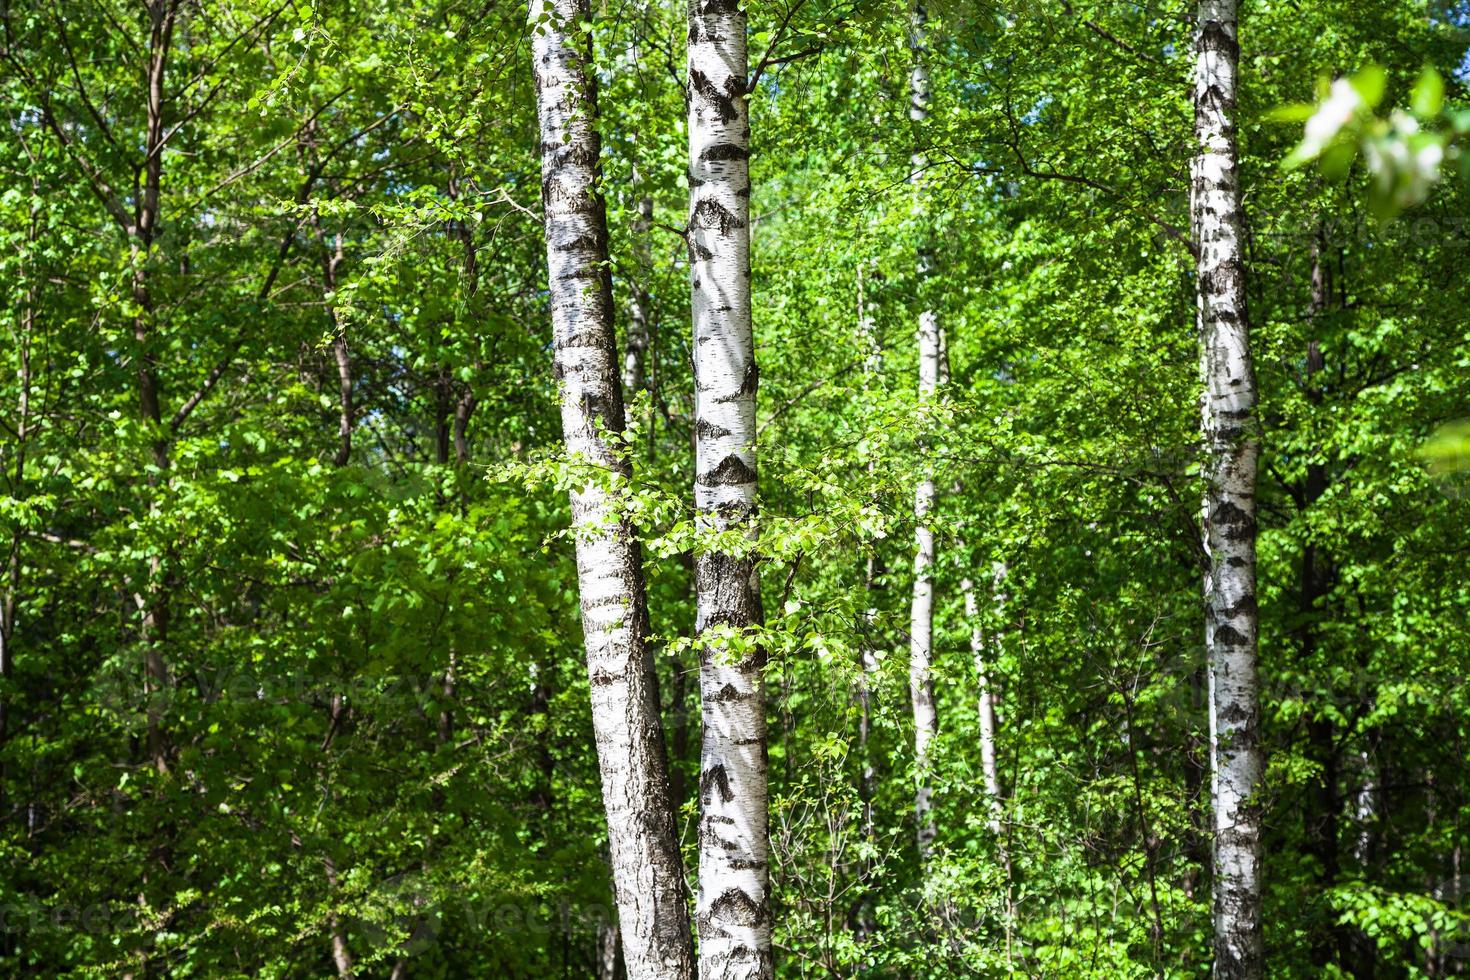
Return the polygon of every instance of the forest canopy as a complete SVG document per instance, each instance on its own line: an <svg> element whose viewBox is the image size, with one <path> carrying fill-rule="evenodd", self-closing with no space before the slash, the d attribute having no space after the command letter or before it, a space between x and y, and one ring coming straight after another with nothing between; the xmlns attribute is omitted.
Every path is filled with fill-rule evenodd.
<svg viewBox="0 0 1470 980"><path fill-rule="evenodd" d="M985 0L46 0L0 4L0 361L0 975L23 977L905 977L1451 977L1470 973L1470 553L1469 4L1455 0L1129 2Z"/></svg>

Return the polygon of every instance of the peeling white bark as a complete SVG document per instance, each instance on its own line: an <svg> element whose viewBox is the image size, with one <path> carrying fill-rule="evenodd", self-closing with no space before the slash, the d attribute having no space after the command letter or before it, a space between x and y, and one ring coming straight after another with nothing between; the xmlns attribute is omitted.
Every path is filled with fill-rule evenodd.
<svg viewBox="0 0 1470 980"><path fill-rule="evenodd" d="M671 802L655 678L645 640L649 632L640 545L603 481L591 481L571 494L582 617L596 740L623 950L630 980L686 980L693 975L693 954L682 864ZM597 466L626 481L632 469L617 443L625 422L615 338L605 206L599 187L600 142L590 38L581 28L589 16L587 0L532 0L530 16L540 130L549 283L564 440L568 456Z"/></svg>
<svg viewBox="0 0 1470 980"><path fill-rule="evenodd" d="M1205 490L1202 535L1209 565L1205 580L1206 646L1209 663L1215 883L1214 907L1215 977L1257 979L1265 974L1261 926L1260 782L1263 765L1259 738L1258 635L1256 584L1256 476L1258 453L1255 382L1249 341L1243 248L1244 218L1239 188L1235 123L1239 50L1236 0L1198 0L1194 100L1198 153L1192 165L1192 218L1197 248L1198 319L1204 392L1202 407Z"/></svg>
<svg viewBox="0 0 1470 980"><path fill-rule="evenodd" d="M695 498L698 523L703 530L753 535L757 503L755 403L758 377L754 355L750 295L749 151L747 19L737 0L690 0L688 41L689 237L695 378ZM698 919L700 976L706 980L772 977L773 971L768 870L767 750L763 684L764 650L738 650L719 637L759 626L763 618L754 559L710 548L696 555L697 631L702 638L701 686L704 732L701 756Z"/></svg>

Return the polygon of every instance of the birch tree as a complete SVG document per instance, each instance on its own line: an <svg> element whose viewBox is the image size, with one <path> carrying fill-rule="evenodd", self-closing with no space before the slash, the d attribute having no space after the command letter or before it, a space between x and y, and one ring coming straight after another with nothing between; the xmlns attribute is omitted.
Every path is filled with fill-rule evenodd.
<svg viewBox="0 0 1470 980"><path fill-rule="evenodd" d="M914 808L920 857L928 858L937 834L932 812L932 790L929 769L929 746L938 730L931 669L932 664L935 542L930 517L937 497L932 469L926 462L914 497L915 543L914 576L910 621L910 696L913 714L916 785ZM909 116L916 133L929 115L929 74L924 59L927 37L927 10L920 2L912 10L909 38L912 61L909 84ZM933 401L938 391L941 371L941 334L937 315L932 309L920 313L918 329L918 392L921 405ZM916 146L911 159L910 181L917 191L928 160L921 147ZM932 260L926 240L917 251L917 271L921 281L930 275ZM921 209L916 200L915 214L922 219Z"/></svg>
<svg viewBox="0 0 1470 980"><path fill-rule="evenodd" d="M1001 794L996 753L996 722L994 694L990 686L989 665L993 644L987 636L981 621L978 602L973 581L967 577L961 583L966 615L971 625L970 644L977 682L977 705L982 771L985 784L986 802L988 812L987 823L992 833L998 836L1001 832L1000 813ZM995 604L1003 607L1003 597L1000 590L1005 576L1005 565L998 563L994 567Z"/></svg>
<svg viewBox="0 0 1470 980"><path fill-rule="evenodd" d="M554 370L560 384L563 437L568 456L602 471L571 494L584 639L613 878L628 977L684 979L693 975L692 946L654 675L646 643L649 627L640 546L626 517L618 512L614 489L631 478L631 467L617 442L625 424L614 329L605 204L601 194L596 94L592 71L588 0L537 0L529 7L541 145L542 192L555 351Z"/></svg>
<svg viewBox="0 0 1470 980"><path fill-rule="evenodd" d="M632 230L635 237L635 266L623 367L623 385L627 399L631 400L644 385L646 378L646 360L651 340L650 333L651 296L646 285L653 269L648 238L653 225L653 200L650 194L644 193L639 196ZM642 179L635 166L633 173L634 184L642 184Z"/></svg>
<svg viewBox="0 0 1470 980"><path fill-rule="evenodd" d="M884 572L876 547L867 554L864 573L864 591L868 604L863 613L863 637L856 688L856 696L859 708L858 744L862 767L860 793L863 804L864 839L871 844L877 839L873 810L877 787L877 775L872 751L869 744L873 721L873 698L880 664L879 639L877 635L879 578ZM878 379L883 366L883 352L875 321L869 312L863 265L858 266L856 278L858 328L866 351L863 383L865 394L870 394ZM876 460L867 461L866 470L870 483L875 482ZM871 922L865 922L863 927L871 927Z"/></svg>
<svg viewBox="0 0 1470 980"><path fill-rule="evenodd" d="M1197 153L1192 165L1192 218L1197 249L1197 300L1203 382L1202 423L1204 458L1203 544L1208 564L1204 580L1206 648L1208 658L1214 836L1214 914L1215 976L1223 978L1257 978L1264 972L1261 914L1260 804L1257 798L1262 769L1257 661L1256 537L1257 399L1247 320L1244 255L1244 219L1238 179L1236 125L1238 52L1236 0L1200 0L1197 8L1194 95Z"/></svg>
<svg viewBox="0 0 1470 980"><path fill-rule="evenodd" d="M875 716L875 695L879 684L881 631L879 623L879 605L885 571L878 548L873 545L865 558L863 588L866 605L862 614L862 636L854 694L858 709L857 747L861 769L858 791L861 804L862 837L865 844L876 853L878 838L875 807L878 788L877 753L871 743ZM866 401L877 387L883 365L883 349L866 291L865 263L860 263L856 271L857 327L865 352L862 384ZM877 928L871 896L864 896L855 915L855 933L861 940L871 936ZM862 860L861 881L870 885L878 862L870 856ZM876 486L876 460L869 458L865 468L870 486ZM869 497L876 503L877 495Z"/></svg>
<svg viewBox="0 0 1470 980"><path fill-rule="evenodd" d="M701 978L759 978L773 976L768 870L767 755L763 683L764 651L747 637L763 620L757 569L745 545L754 530L757 503L755 399L758 381L751 323L747 19L737 0L696 0L690 3L688 33L689 235L695 386L695 500L698 524L703 534L720 536L716 545L704 544L695 559L696 628L701 650L700 682L704 731L701 754L698 919Z"/></svg>

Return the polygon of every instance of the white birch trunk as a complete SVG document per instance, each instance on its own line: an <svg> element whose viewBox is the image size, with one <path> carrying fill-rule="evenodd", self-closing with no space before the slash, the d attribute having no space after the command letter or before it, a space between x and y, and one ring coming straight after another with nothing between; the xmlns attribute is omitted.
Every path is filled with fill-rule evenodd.
<svg viewBox="0 0 1470 980"><path fill-rule="evenodd" d="M1249 340L1244 267L1244 220L1238 177L1235 113L1239 54L1236 0L1200 0L1197 6L1194 95L1197 154L1192 165L1192 218L1197 246L1198 321L1204 389L1202 408L1205 488L1203 540L1209 564L1205 582L1206 646L1209 661L1215 888L1214 901L1215 977L1257 979L1265 974L1261 919L1260 785L1262 770L1257 662L1256 534L1257 398Z"/></svg>
<svg viewBox="0 0 1470 980"><path fill-rule="evenodd" d="M980 616L973 582L967 578L961 583L967 617L971 624L971 648L977 681L977 703L982 769L987 799L989 829L998 837L1001 833L1001 791L997 765L995 699L990 683L988 666L994 644L988 641ZM1005 602L999 590L1005 574L1005 565L997 563L995 567L995 602L999 607Z"/></svg>
<svg viewBox="0 0 1470 980"><path fill-rule="evenodd" d="M656 686L646 641L649 630L640 546L603 481L591 481L571 494L582 616L596 740L609 838L609 853L629 980L686 980L693 974L693 956L684 878L671 802ZM581 26L589 16L587 0L532 0L530 18L540 130L549 284L565 446L570 457L603 468L619 481L630 478L631 468L615 441L625 425L614 330L605 205L599 187L599 138L590 39Z"/></svg>
<svg viewBox="0 0 1470 980"><path fill-rule="evenodd" d="M1362 873L1366 874L1372 861L1374 826L1379 811L1377 777L1376 768L1368 751L1363 750L1358 753L1361 770L1361 784L1355 795L1355 818L1358 830L1354 845L1354 856Z"/></svg>
<svg viewBox="0 0 1470 980"><path fill-rule="evenodd" d="M650 297L646 285L651 272L648 237L652 229L653 203L652 197L646 194L639 198L633 232L635 237L636 279L632 284L632 298L623 367L623 386L626 398L630 401L645 386L647 374L646 360L650 342ZM642 182L635 166L633 173L634 184Z"/></svg>
<svg viewBox="0 0 1470 980"><path fill-rule="evenodd" d="M929 521L936 499L936 489L931 466L926 459L923 475L916 489L914 507L915 533L914 583L911 603L909 680L914 729L916 779L915 814L920 855L927 858L938 833L933 821L929 765L929 746L938 729L932 679L932 652L934 591L932 572L936 554L934 533ZM940 358L937 322L932 313L925 313L920 320L919 390L921 402L932 401L937 391Z"/></svg>
<svg viewBox="0 0 1470 980"><path fill-rule="evenodd" d="M872 698L880 662L875 634L878 614L876 604L880 563L876 551L868 555L865 571L865 595L869 603L863 615L864 632L857 683L857 697L859 705L859 748L863 768L860 790L863 806L864 839L874 845L877 839L874 809L877 785L876 773L869 744L871 735L873 712ZM882 370L883 352L874 321L868 309L863 268L860 263L857 270L857 316L859 332L867 352L864 369L864 390L868 391ZM872 931L872 924L865 906L859 932L865 935ZM870 459L866 467L870 484L874 483L876 464Z"/></svg>
<svg viewBox="0 0 1470 980"><path fill-rule="evenodd" d="M597 980L618 980L619 939L616 924L611 922L599 922L597 930L596 957Z"/></svg>
<svg viewBox="0 0 1470 980"><path fill-rule="evenodd" d="M922 858L929 857L938 832L933 820L929 749L938 728L931 671L934 591L931 571L935 560L935 541L929 518L937 497L931 464L926 458L922 464L923 474L915 492L915 556L910 628L910 694L915 732L914 739L916 785L915 810L918 849ZM909 115L916 131L928 117L929 83L925 57L927 13L921 2L913 7L909 37L912 57ZM931 402L939 387L943 362L941 333L936 312L927 310L920 314L918 335L919 357L919 395L921 404ZM923 217L917 189L927 165L926 156L917 148L911 160L911 183L915 185L915 213ZM917 269L921 281L932 271L927 242L918 248Z"/></svg>
<svg viewBox="0 0 1470 980"><path fill-rule="evenodd" d="M758 376L754 356L750 296L749 149L747 19L737 0L690 0L688 15L689 234L695 379L695 501L701 530L753 534L757 503L755 402ZM763 618L754 558L706 548L696 555L697 631L701 639L701 687L703 726L700 792L698 924L700 976L706 980L772 977L773 971L768 873L767 752L763 686L764 652L721 639L759 626Z"/></svg>

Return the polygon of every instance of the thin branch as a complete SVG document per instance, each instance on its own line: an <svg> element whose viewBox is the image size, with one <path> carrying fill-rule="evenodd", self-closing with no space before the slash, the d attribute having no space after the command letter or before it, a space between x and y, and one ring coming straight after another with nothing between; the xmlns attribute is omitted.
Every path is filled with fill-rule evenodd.
<svg viewBox="0 0 1470 980"><path fill-rule="evenodd" d="M170 431L176 431L215 387L234 360L246 338L247 332L242 330L228 346L224 355L207 374L205 380L181 405L171 418L169 424ZM298 216L282 240L272 265L256 296L257 305L268 301L275 283L295 241L295 236L305 219L305 213ZM319 169L312 169L298 192L297 203L304 203L309 197L311 188L319 176Z"/></svg>
<svg viewBox="0 0 1470 980"><path fill-rule="evenodd" d="M41 115L43 120L56 136L69 156L82 172L94 194L122 231L129 236L133 235L136 224L132 215L122 206L121 201L112 187L102 175L101 171L78 150L72 137L66 133L53 111L48 97L42 96Z"/></svg>
<svg viewBox="0 0 1470 980"><path fill-rule="evenodd" d="M100 170L81 154L70 135L65 131L53 110L48 87L37 78L14 53L15 41L9 16L4 16L5 45L0 57L14 68L18 77L36 98L42 121L57 137L66 152L82 171L90 188L109 214L126 234L131 235L134 223L111 186L103 177Z"/></svg>
<svg viewBox="0 0 1470 980"><path fill-rule="evenodd" d="M773 64L772 55L784 38L792 20L796 14L805 4L806 0L796 0L787 10L765 53L749 79L746 89L747 94L754 91L758 82L765 69Z"/></svg>
<svg viewBox="0 0 1470 980"><path fill-rule="evenodd" d="M770 426L807 396L821 387L843 376L866 362L866 355L845 365L832 374L811 383L807 385L778 408L766 422L758 428L757 439Z"/></svg>
<svg viewBox="0 0 1470 980"><path fill-rule="evenodd" d="M290 0L285 0L280 6L262 15L254 24L238 33L226 44L185 83L178 88L174 95L168 101L175 101L187 94L192 88L207 77L241 41L248 39L252 41L256 40L272 22L280 16L289 5Z"/></svg>
<svg viewBox="0 0 1470 980"><path fill-rule="evenodd" d="M100 131L107 141L115 146L118 145L108 125L90 97L80 74L74 51L65 28L65 20L53 13L53 17L56 23L78 95L91 116L98 126Z"/></svg>
<svg viewBox="0 0 1470 980"><path fill-rule="evenodd" d="M267 162L283 149L296 143L299 139L303 130L314 123L321 113L349 92L351 88L345 88L323 102L302 124L297 130L277 144L244 168L233 173L205 191L196 199L196 203L204 201L218 191L249 175Z"/></svg>
<svg viewBox="0 0 1470 980"><path fill-rule="evenodd" d="M792 54L767 60L762 64L762 69L788 64L804 58L819 54L826 49L826 45L815 45ZM758 80L758 76L752 80L752 85Z"/></svg>
<svg viewBox="0 0 1470 980"><path fill-rule="evenodd" d="M1008 97L1003 105L1009 132L1007 143L1024 175L1036 178L1056 180L1088 187L1107 195L1145 217L1170 237L1181 243L1192 255L1197 256L1197 246L1190 236L1174 225L1158 217L1146 209L1129 203L1118 190L1085 176L1035 169L1027 159L1021 144L1019 124L1015 117L1011 103Z"/></svg>
<svg viewBox="0 0 1470 980"><path fill-rule="evenodd" d="M1158 64L1160 59L1138 49L1107 30L1092 20L1079 18L1084 26L1097 35L1137 58ZM1065 13L1071 17L1077 16L1071 3L1066 0L1062 0L1062 6Z"/></svg>

